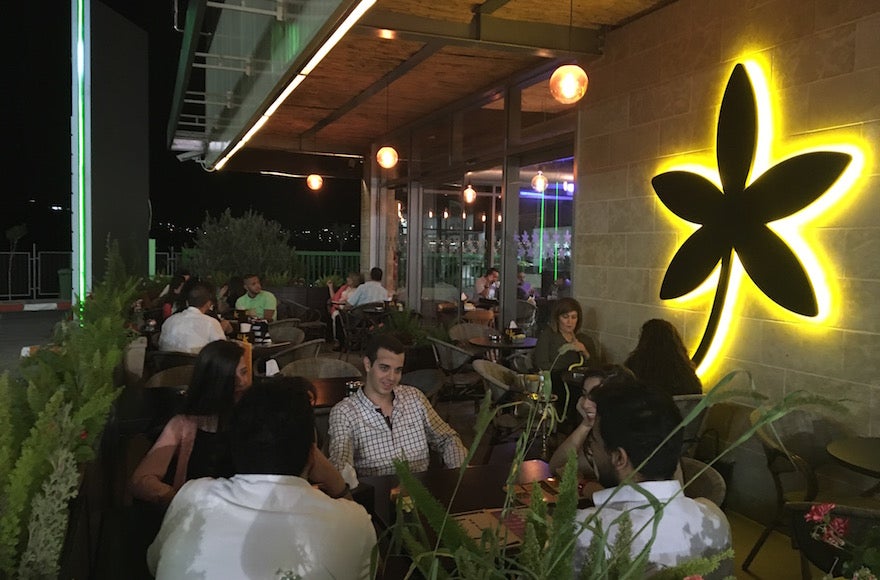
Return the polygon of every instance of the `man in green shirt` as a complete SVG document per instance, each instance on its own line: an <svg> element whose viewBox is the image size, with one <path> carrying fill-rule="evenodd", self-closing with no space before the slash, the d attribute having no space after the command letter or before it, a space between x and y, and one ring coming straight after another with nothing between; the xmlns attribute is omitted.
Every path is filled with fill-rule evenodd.
<svg viewBox="0 0 880 580"><path fill-rule="evenodd" d="M236 310L245 310L248 314L271 322L274 320L277 304L276 298L272 293L262 290L261 282L259 276L255 274L249 274L244 277L244 285L246 290L246 294L237 299L235 306Z"/></svg>

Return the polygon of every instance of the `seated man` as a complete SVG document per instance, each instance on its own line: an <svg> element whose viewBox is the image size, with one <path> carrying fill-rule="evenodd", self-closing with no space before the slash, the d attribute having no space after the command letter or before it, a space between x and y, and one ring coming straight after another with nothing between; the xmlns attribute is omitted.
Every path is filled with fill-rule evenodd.
<svg viewBox="0 0 880 580"><path fill-rule="evenodd" d="M482 301L487 300L497 300L498 297L496 292L497 288L497 282L499 278L499 271L495 268L489 268L484 276L476 279L473 298L474 302L478 304Z"/></svg>
<svg viewBox="0 0 880 580"><path fill-rule="evenodd" d="M683 495L681 484L673 478L682 446L682 431L678 432L661 446L663 441L681 421L681 415L671 396L661 390L644 386L625 374L607 380L589 394L596 411L595 422L586 440L583 452L594 461L600 484L606 488L592 494L595 507L579 511L577 519L586 523L575 548L574 565L577 576L582 567L591 565L585 559L598 527L608 536L605 552L609 554L617 539L620 526L619 517L626 512L632 523L633 541L629 550L633 559L653 540L647 561L646 575L693 558L717 554L731 547L730 525L719 507L704 499L691 499ZM648 496L629 484L637 484L664 506L661 512L654 511ZM654 533L653 518L660 518Z"/></svg>
<svg viewBox="0 0 880 580"><path fill-rule="evenodd" d="M369 578L370 558L377 537L365 508L345 498L349 490L341 476L316 447L314 415L304 378L279 377L251 387L235 407L229 427L230 453L234 475L229 479L201 478L186 483L171 502L160 530L147 555L148 566L156 578Z"/></svg>
<svg viewBox="0 0 880 580"><path fill-rule="evenodd" d="M370 270L370 280L358 286L347 298L347 303L352 307L375 302L380 302L384 303L389 297L388 291L382 286L381 281L383 276L383 272L381 268L375 267Z"/></svg>
<svg viewBox="0 0 880 580"><path fill-rule="evenodd" d="M227 331L232 330L228 321L221 322L210 313L214 305L214 295L213 290L208 284L201 282L196 282L189 288L186 298L188 307L181 312L172 315L163 323L158 343L159 349L163 351L174 351L198 354L205 345L216 340L225 340Z"/></svg>
<svg viewBox="0 0 880 580"><path fill-rule="evenodd" d="M243 279L246 293L237 299L234 309L247 311L248 315L254 316L259 319L264 319L270 322L274 320L277 304L276 297L270 292L263 290L259 276L255 274L248 274Z"/></svg>
<svg viewBox="0 0 880 580"><path fill-rule="evenodd" d="M363 388L334 406L329 418L330 460L336 468L348 474L353 466L357 474L365 476L394 474L393 460L399 458L407 461L412 472L426 471L429 464L429 447L441 454L445 465L451 468L460 467L466 456L466 452L457 433L442 420L419 389L399 384L404 363L404 346L395 338L386 334L377 334L367 344L364 365L367 373Z"/></svg>

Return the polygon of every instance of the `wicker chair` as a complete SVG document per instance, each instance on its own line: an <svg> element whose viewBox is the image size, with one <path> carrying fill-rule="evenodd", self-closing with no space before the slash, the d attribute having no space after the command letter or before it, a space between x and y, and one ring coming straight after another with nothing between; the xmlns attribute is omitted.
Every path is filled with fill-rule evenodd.
<svg viewBox="0 0 880 580"><path fill-rule="evenodd" d="M462 322L451 326L448 331L450 339L458 346L475 354L482 354L482 349L469 343L469 339L474 338L484 337L488 338L493 332L491 328L485 325L468 322Z"/></svg>
<svg viewBox="0 0 880 580"><path fill-rule="evenodd" d="M296 360L283 366L280 371L282 375L289 376L299 376L307 378L316 379L351 377L360 377L361 374L358 368L346 361L335 358L320 357Z"/></svg>
<svg viewBox="0 0 880 580"><path fill-rule="evenodd" d="M322 347L326 343L325 339L313 339L287 348L276 354L272 357L278 365L279 369L294 361L313 358L317 357Z"/></svg>
<svg viewBox="0 0 880 580"><path fill-rule="evenodd" d="M705 419L708 410L708 406L703 406L698 415L684 427L683 432L684 437L683 442L682 454L688 457L692 457L699 441ZM695 394L691 395L675 395L673 398L681 413L683 419L687 418L690 413L703 401L705 396L701 394Z"/></svg>
<svg viewBox="0 0 880 580"><path fill-rule="evenodd" d="M527 336L534 336L534 331L536 324L537 306L529 301L518 299L516 302L516 324Z"/></svg>
<svg viewBox="0 0 880 580"><path fill-rule="evenodd" d="M278 305L278 313L277 320L283 320L289 318L298 319L297 326L303 330L306 335L306 339L326 338L326 323L322 321L322 315L321 311L293 301L281 299Z"/></svg>
<svg viewBox="0 0 880 580"><path fill-rule="evenodd" d="M401 378L400 384L416 387L421 390L428 399L432 406L436 405L437 399L444 382L444 373L438 369L419 369L404 374Z"/></svg>
<svg viewBox="0 0 880 580"><path fill-rule="evenodd" d="M294 319L288 319L275 322L269 324L269 335L273 342L277 343L284 342L290 342L292 347L304 342L305 338L305 331L298 326L298 322Z"/></svg>
<svg viewBox="0 0 880 580"><path fill-rule="evenodd" d="M690 498L706 498L720 507L723 503L726 496L726 483L720 473L711 466L698 460L683 456L680 461L685 486L684 495Z"/></svg>
<svg viewBox="0 0 880 580"><path fill-rule="evenodd" d="M381 323L384 316L375 314L385 312L385 302L364 303L353 308L341 310L344 337L343 342L344 351L352 353L362 353L368 338Z"/></svg>
<svg viewBox="0 0 880 580"><path fill-rule="evenodd" d="M483 381L480 376L473 370L472 363L475 358L474 354L455 345L433 337L427 337L432 346L437 367L445 374L444 390L448 392L451 398L458 399L471 399L478 400L480 393L473 389Z"/></svg>

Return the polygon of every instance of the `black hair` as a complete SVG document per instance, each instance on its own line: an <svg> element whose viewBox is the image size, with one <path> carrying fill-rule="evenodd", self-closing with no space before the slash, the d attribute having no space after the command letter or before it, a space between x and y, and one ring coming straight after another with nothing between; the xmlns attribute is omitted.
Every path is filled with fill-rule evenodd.
<svg viewBox="0 0 880 580"><path fill-rule="evenodd" d="M187 393L184 413L189 415L218 417L218 426L225 426L235 402L235 392L236 370L244 352L244 348L234 341L216 340L204 346L197 357L191 381Z"/></svg>
<svg viewBox="0 0 880 580"><path fill-rule="evenodd" d="M312 386L306 378L277 375L260 381L245 392L233 411L228 431L228 438L233 470L237 474L270 474L299 476L307 465L312 447L315 441L315 421L309 393Z"/></svg>
<svg viewBox="0 0 880 580"><path fill-rule="evenodd" d="M582 309L578 301L569 297L564 297L557 300L552 312L549 324L554 331L559 332L558 321L559 317L570 312L576 312L578 316L574 331L575 335L579 332L583 322L583 314Z"/></svg>
<svg viewBox="0 0 880 580"><path fill-rule="evenodd" d="M207 282L200 281L193 284L189 287L186 296L186 301L189 306L200 308L206 304L215 300L215 295L214 288Z"/></svg>
<svg viewBox="0 0 880 580"><path fill-rule="evenodd" d="M692 394L702 394L702 384L695 371L695 365L689 355L675 326L663 319L650 319L642 325L637 346L623 363L644 383L661 388L673 395Z"/></svg>
<svg viewBox="0 0 880 580"><path fill-rule="evenodd" d="M491 267L487 269L486 274L487 277L492 274L495 273L499 273L498 269L493 267Z"/></svg>
<svg viewBox="0 0 880 580"><path fill-rule="evenodd" d="M642 384L629 375L621 374L608 379L591 391L590 398L597 406L598 428L606 450L610 453L619 447L625 450L633 467L647 480L664 480L672 478L678 464L684 433L680 430L663 445L663 441L682 421L681 414L671 395L660 389ZM642 465L653 452L653 457Z"/></svg>
<svg viewBox="0 0 880 580"><path fill-rule="evenodd" d="M370 271L370 277L372 281L381 281L383 276L383 272L381 268L373 267Z"/></svg>
<svg viewBox="0 0 880 580"><path fill-rule="evenodd" d="M401 354L405 352L405 347L401 341L392 335L387 333L379 333L372 336L368 342L365 349L365 355L369 360L371 364L375 362L378 354L379 349L384 349L396 354Z"/></svg>

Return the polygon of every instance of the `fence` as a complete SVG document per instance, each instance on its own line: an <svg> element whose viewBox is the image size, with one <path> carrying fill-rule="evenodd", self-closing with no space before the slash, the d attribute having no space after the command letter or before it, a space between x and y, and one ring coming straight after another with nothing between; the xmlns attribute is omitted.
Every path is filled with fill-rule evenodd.
<svg viewBox="0 0 880 580"><path fill-rule="evenodd" d="M310 285L322 277L333 274L338 274L344 278L349 272L360 272L360 252L301 251L297 249L296 256L303 271L303 277Z"/></svg>
<svg viewBox="0 0 880 580"><path fill-rule="evenodd" d="M70 288L60 289L59 276L59 270L69 270L71 266L71 252L45 251L37 251L35 245L30 251L0 252L0 300L19 299L53 298L65 295L70 292ZM70 280L65 275L65 281Z"/></svg>

